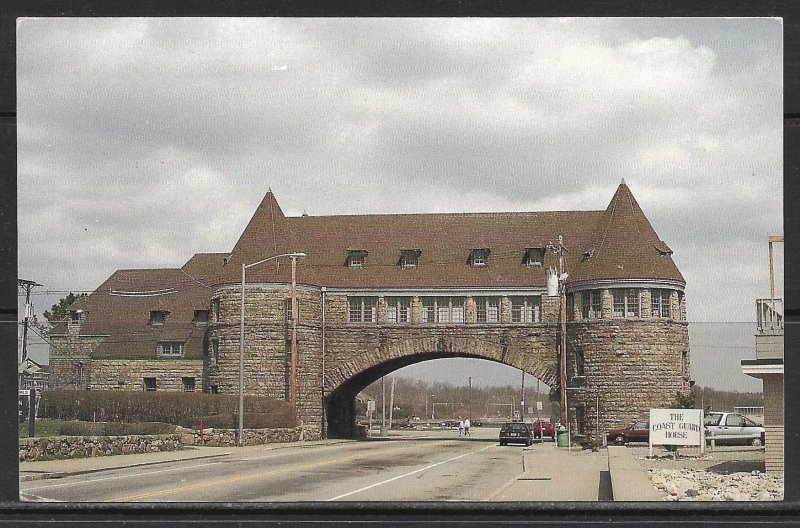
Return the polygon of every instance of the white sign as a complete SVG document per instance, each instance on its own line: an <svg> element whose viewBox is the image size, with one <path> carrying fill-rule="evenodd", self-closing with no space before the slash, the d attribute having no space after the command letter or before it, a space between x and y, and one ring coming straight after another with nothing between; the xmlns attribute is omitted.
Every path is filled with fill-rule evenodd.
<svg viewBox="0 0 800 528"><path fill-rule="evenodd" d="M543 410L543 405L541 401L537 401L536 403L536 407L537 411L539 411Z"/></svg>
<svg viewBox="0 0 800 528"><path fill-rule="evenodd" d="M374 412L376 409L376 404L375 400L368 400L367 403L367 409L368 413L369 411Z"/></svg>
<svg viewBox="0 0 800 528"><path fill-rule="evenodd" d="M649 424L649 442L652 450L652 445L675 445L700 446L704 452L704 442L703 411L699 409L651 409Z"/></svg>
<svg viewBox="0 0 800 528"><path fill-rule="evenodd" d="M20 396L30 396L30 389L19 389L18 394Z"/></svg>

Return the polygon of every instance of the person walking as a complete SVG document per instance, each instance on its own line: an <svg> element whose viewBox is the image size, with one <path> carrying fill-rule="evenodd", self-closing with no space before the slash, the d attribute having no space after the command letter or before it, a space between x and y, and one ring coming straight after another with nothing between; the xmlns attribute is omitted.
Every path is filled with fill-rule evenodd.
<svg viewBox="0 0 800 528"><path fill-rule="evenodd" d="M466 418L463 423L464 425L464 430L465 436L469 436L470 434L469 432L471 424L469 418Z"/></svg>
<svg viewBox="0 0 800 528"><path fill-rule="evenodd" d="M462 419L460 419L459 424L459 436L462 436L463 432L464 434L465 426L465 421Z"/></svg>

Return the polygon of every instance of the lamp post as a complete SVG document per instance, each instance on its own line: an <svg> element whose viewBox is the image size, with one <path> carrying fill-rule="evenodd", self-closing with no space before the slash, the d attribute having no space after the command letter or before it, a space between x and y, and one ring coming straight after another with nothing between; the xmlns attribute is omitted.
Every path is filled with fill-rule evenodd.
<svg viewBox="0 0 800 528"><path fill-rule="evenodd" d="M238 445L242 446L243 440L243 410L244 388L244 331L245 309L245 292L246 270L252 267L268 261L283 257L287 257L292 259L292 314L293 318L292 325L292 351L290 379L293 383L295 374L296 336L296 304L295 265L296 259L306 257L305 253L295 252L275 255L250 264L242 263L241 287L240 324L239 363L239 397L238 420ZM294 387L292 383L291 387L290 400L295 403Z"/></svg>

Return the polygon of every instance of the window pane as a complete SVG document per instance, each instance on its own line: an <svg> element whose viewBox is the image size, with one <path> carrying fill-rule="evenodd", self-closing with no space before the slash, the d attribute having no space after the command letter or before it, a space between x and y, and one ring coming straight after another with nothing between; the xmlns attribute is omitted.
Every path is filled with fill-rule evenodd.
<svg viewBox="0 0 800 528"><path fill-rule="evenodd" d="M625 313L625 298L624 291L615 289L612 290L613 304L613 317L624 317Z"/></svg>
<svg viewBox="0 0 800 528"><path fill-rule="evenodd" d="M632 290L627 290L625 302L626 302L626 317L634 317L638 316L639 312L639 307L638 294L637 290L630 289Z"/></svg>

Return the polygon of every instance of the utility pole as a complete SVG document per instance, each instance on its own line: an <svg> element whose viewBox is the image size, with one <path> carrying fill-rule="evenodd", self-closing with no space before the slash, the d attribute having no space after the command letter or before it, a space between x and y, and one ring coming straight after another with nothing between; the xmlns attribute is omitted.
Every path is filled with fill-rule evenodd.
<svg viewBox="0 0 800 528"><path fill-rule="evenodd" d="M559 234L557 246L549 242L545 248L558 255L558 281L559 303L559 317L560 325L559 346L560 374L559 378L560 392L560 419L561 423L566 425L567 415L567 408L566 349L566 280L568 276L564 256L567 249L563 244L563 236Z"/></svg>
<svg viewBox="0 0 800 528"><path fill-rule="evenodd" d="M471 415L472 408L472 376L468 377L468 386L469 384L468 391L468 417L471 421L472 419L472 413Z"/></svg>
<svg viewBox="0 0 800 528"><path fill-rule="evenodd" d="M521 389L521 397L520 402L521 400L520 413L520 421L524 423L525 403L525 393L524 395L525 387L525 371L521 369L522 374Z"/></svg>
<svg viewBox="0 0 800 528"><path fill-rule="evenodd" d="M23 321L23 332L21 356L18 363L21 364L27 359L27 337L29 321L33 316L33 307L30 301L31 289L34 287L42 285L33 281L21 279L18 279L18 286L25 290L26 296L25 311Z"/></svg>
<svg viewBox="0 0 800 528"><path fill-rule="evenodd" d="M775 298L774 269L773 244L779 242L783 243L784 239L783 235L768 236L769 248L770 276L770 298L774 300Z"/></svg>
<svg viewBox="0 0 800 528"><path fill-rule="evenodd" d="M395 377L393 377L391 386L390 395L389 418L389 429L392 429L393 419L394 397L395 381Z"/></svg>
<svg viewBox="0 0 800 528"><path fill-rule="evenodd" d="M385 398L386 394L385 393L385 379L382 375L381 379L382 401L382 431L385 430L386 424L386 411Z"/></svg>

